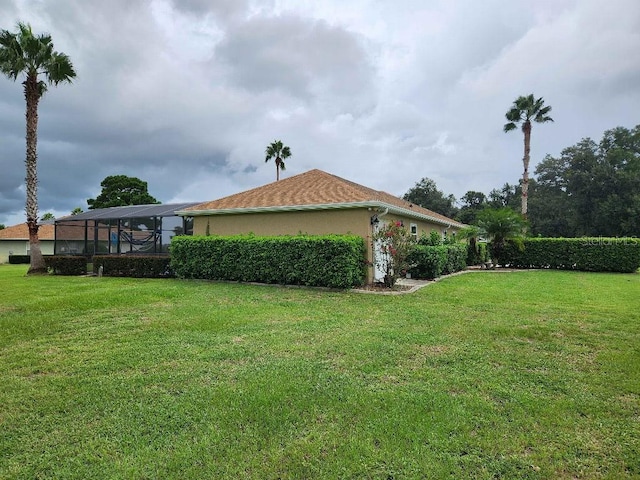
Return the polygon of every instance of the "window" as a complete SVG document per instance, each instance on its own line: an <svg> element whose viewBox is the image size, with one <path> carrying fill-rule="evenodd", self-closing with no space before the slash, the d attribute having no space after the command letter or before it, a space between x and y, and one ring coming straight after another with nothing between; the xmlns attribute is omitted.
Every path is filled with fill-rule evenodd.
<svg viewBox="0 0 640 480"><path fill-rule="evenodd" d="M411 223L410 226L410 234L416 241L418 238L418 231L417 224L413 223Z"/></svg>

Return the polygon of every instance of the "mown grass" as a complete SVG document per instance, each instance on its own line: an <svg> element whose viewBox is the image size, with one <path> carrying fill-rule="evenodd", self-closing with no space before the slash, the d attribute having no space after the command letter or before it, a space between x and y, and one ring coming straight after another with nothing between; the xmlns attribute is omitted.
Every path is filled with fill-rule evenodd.
<svg viewBox="0 0 640 480"><path fill-rule="evenodd" d="M540 271L511 273L480 272L446 279L410 295L390 296L191 281L99 278L25 277L23 266L0 266L0 478L255 478L384 478L640 478L640 275Z"/></svg>

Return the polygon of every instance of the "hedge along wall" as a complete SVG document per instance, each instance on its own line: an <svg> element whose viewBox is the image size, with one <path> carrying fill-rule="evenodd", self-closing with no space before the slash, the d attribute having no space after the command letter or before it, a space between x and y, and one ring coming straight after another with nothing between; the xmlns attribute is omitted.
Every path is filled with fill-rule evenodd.
<svg viewBox="0 0 640 480"><path fill-rule="evenodd" d="M467 246L464 244L448 244L450 245L433 246L417 245L409 256L409 262L413 265L409 272L413 278L422 279L434 279L444 274L450 274L462 270L466 268Z"/></svg>
<svg viewBox="0 0 640 480"><path fill-rule="evenodd" d="M363 237L351 235L338 235L316 236L311 235L262 237L251 235L239 235L237 236L182 236L173 238L170 249L172 269L178 277L218 280L222 280L347 288L364 284L366 276L366 247Z"/></svg>
<svg viewBox="0 0 640 480"><path fill-rule="evenodd" d="M546 268L606 272L618 272L629 273L637 271L640 266L640 239L634 238L599 238L530 238L524 240L524 248L519 248L514 242L507 242L504 253L504 264L516 268Z"/></svg>

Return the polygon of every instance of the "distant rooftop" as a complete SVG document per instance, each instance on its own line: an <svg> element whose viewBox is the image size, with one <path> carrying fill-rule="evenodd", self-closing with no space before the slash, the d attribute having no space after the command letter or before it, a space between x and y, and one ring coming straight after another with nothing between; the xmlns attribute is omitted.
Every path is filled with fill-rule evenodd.
<svg viewBox="0 0 640 480"><path fill-rule="evenodd" d="M29 231L26 223L16 225L7 227L4 229L0 230L0 240L29 240ZM39 232L39 240L54 240L54 227L53 222L49 221L40 223Z"/></svg>

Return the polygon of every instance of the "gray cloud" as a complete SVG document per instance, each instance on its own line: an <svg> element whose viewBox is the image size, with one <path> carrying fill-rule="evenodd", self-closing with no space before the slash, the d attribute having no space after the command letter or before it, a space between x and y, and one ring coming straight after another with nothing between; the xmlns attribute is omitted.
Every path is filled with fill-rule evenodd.
<svg viewBox="0 0 640 480"><path fill-rule="evenodd" d="M533 127L532 167L548 153L554 154L587 136L598 139L606 128L636 125L640 106L640 4L635 0L539 1L535 2L403 0L397 2L337 1L302 3L296 0L160 0L99 2L12 0L0 3L1 28L13 29L18 19L32 23L34 30L52 33L56 49L69 54L79 75L73 84L51 88L40 104L39 154L40 210L64 214L99 193L101 179L110 174L136 175L149 183L150 193L163 201L209 200L275 180L273 169L264 165L264 147L275 139L282 139L293 150L286 176L316 167L400 195L424 176L432 177L443 191L461 196L468 190L488 191L506 182L516 183L521 173L522 140L518 134L503 134L504 113L518 95L534 92L553 106L554 124ZM0 223L16 223L24 219L24 102L21 85L0 77Z"/></svg>
<svg viewBox="0 0 640 480"><path fill-rule="evenodd" d="M292 95L308 103L319 97L342 97L346 100L369 90L375 73L367 58L367 54L355 35L341 28L329 26L325 21L304 19L293 15L275 17L253 18L227 31L224 40L217 46L215 59L223 62L229 70L229 80L232 84L259 94L273 90L277 90L287 95Z"/></svg>

